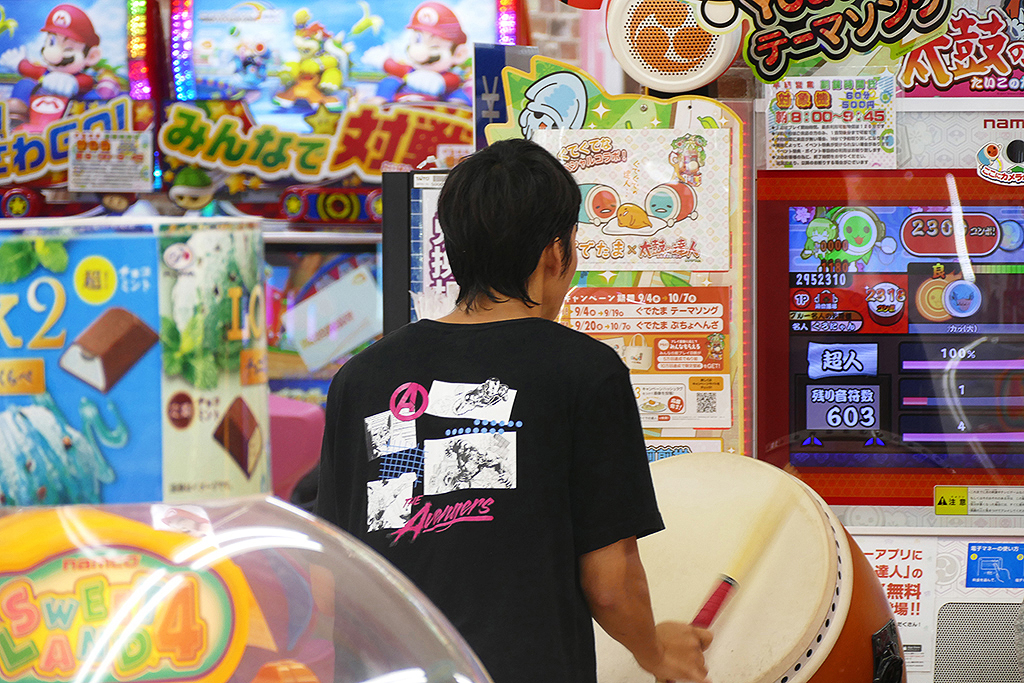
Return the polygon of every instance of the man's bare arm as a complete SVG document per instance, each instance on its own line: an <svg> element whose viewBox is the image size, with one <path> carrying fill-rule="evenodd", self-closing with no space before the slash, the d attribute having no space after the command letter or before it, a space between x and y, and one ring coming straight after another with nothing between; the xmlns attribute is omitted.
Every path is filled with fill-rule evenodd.
<svg viewBox="0 0 1024 683"><path fill-rule="evenodd" d="M579 557L581 584L594 618L608 634L627 648L641 666L661 680L693 681L703 683L708 681L703 652L711 642L711 632L679 622L654 623L646 574L641 561L635 537L631 537Z"/></svg>

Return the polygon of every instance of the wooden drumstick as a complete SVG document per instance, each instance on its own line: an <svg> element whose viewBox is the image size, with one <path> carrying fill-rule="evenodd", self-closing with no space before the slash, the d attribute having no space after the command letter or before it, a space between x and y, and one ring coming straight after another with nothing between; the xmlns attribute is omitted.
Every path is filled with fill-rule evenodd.
<svg viewBox="0 0 1024 683"><path fill-rule="evenodd" d="M735 553L725 571L691 624L704 629L709 628L726 601L745 577L751 567L762 554L774 536L785 517L791 510L793 494L790 489L777 486L770 496L767 504L760 512L752 527Z"/></svg>

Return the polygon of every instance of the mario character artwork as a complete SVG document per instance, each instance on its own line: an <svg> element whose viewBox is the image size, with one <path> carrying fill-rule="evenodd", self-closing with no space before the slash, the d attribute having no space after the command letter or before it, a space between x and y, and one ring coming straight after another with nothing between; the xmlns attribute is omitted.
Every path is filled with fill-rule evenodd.
<svg viewBox="0 0 1024 683"><path fill-rule="evenodd" d="M268 66L272 59L271 49L261 41L248 42L243 40L236 47L232 60L235 75L238 85L249 94L246 99L258 97L260 89L268 74Z"/></svg>
<svg viewBox="0 0 1024 683"><path fill-rule="evenodd" d="M62 117L70 99L84 96L96 87L96 80L86 72L100 63L101 57L100 40L88 15L80 8L70 4L59 4L50 11L41 32L45 35L39 62L30 59L26 45L5 50L0 57L0 67L23 76L14 87L7 101L10 129L43 130L47 124Z"/></svg>
<svg viewBox="0 0 1024 683"><path fill-rule="evenodd" d="M470 98L463 90L466 66L471 58L471 45L458 19L452 10L439 2L427 1L417 6L407 27L412 33L404 62L388 57L383 64L385 75L376 88L376 101L381 102L457 102L467 105L471 104Z"/></svg>
<svg viewBox="0 0 1024 683"><path fill-rule="evenodd" d="M204 170L189 166L178 172L174 179L174 184L169 192L169 197L176 206L185 211L185 216L193 216L206 215L204 212L214 199L215 189L213 181Z"/></svg>

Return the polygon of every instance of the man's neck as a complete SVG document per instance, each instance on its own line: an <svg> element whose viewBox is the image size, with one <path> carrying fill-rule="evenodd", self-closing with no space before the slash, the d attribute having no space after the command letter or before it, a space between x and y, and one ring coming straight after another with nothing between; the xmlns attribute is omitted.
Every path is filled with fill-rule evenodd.
<svg viewBox="0 0 1024 683"><path fill-rule="evenodd" d="M491 301L488 297L482 296L470 307L463 305L458 306L454 311L439 319L439 322L462 324L471 324L530 318L545 318L543 306L529 306L519 299L504 299L498 302Z"/></svg>

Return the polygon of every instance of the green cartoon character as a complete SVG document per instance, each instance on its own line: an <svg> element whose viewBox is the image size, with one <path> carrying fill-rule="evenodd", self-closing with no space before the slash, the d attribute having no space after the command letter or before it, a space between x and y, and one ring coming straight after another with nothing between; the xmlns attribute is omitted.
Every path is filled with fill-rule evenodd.
<svg viewBox="0 0 1024 683"><path fill-rule="evenodd" d="M827 217L823 208L816 208L815 216L808 224L806 230L807 239L804 247L800 255L802 259L808 259L813 256L820 257L825 251L831 251L838 234L836 225L831 218Z"/></svg>
<svg viewBox="0 0 1024 683"><path fill-rule="evenodd" d="M203 210L213 201L215 189L209 175L201 169L194 167L186 167L177 173L172 187L169 192L169 198L181 209L185 210L185 216L195 216L202 215Z"/></svg>
<svg viewBox="0 0 1024 683"><path fill-rule="evenodd" d="M703 135L687 133L682 136L673 140L671 144L672 148L667 159L672 166L677 181L685 183L693 187L699 187L701 183L701 176L700 169L706 162L706 155L705 148L707 144L707 140Z"/></svg>
<svg viewBox="0 0 1024 683"><path fill-rule="evenodd" d="M881 259L888 259L896 252L897 242L893 237L885 235L885 225L872 210L865 207L838 207L827 210L812 221L822 218L833 225L836 235L831 245L826 241L826 246L833 246L828 250L819 250L820 270L832 272L864 271L876 249ZM813 228L816 232L829 233L830 229L821 222Z"/></svg>

